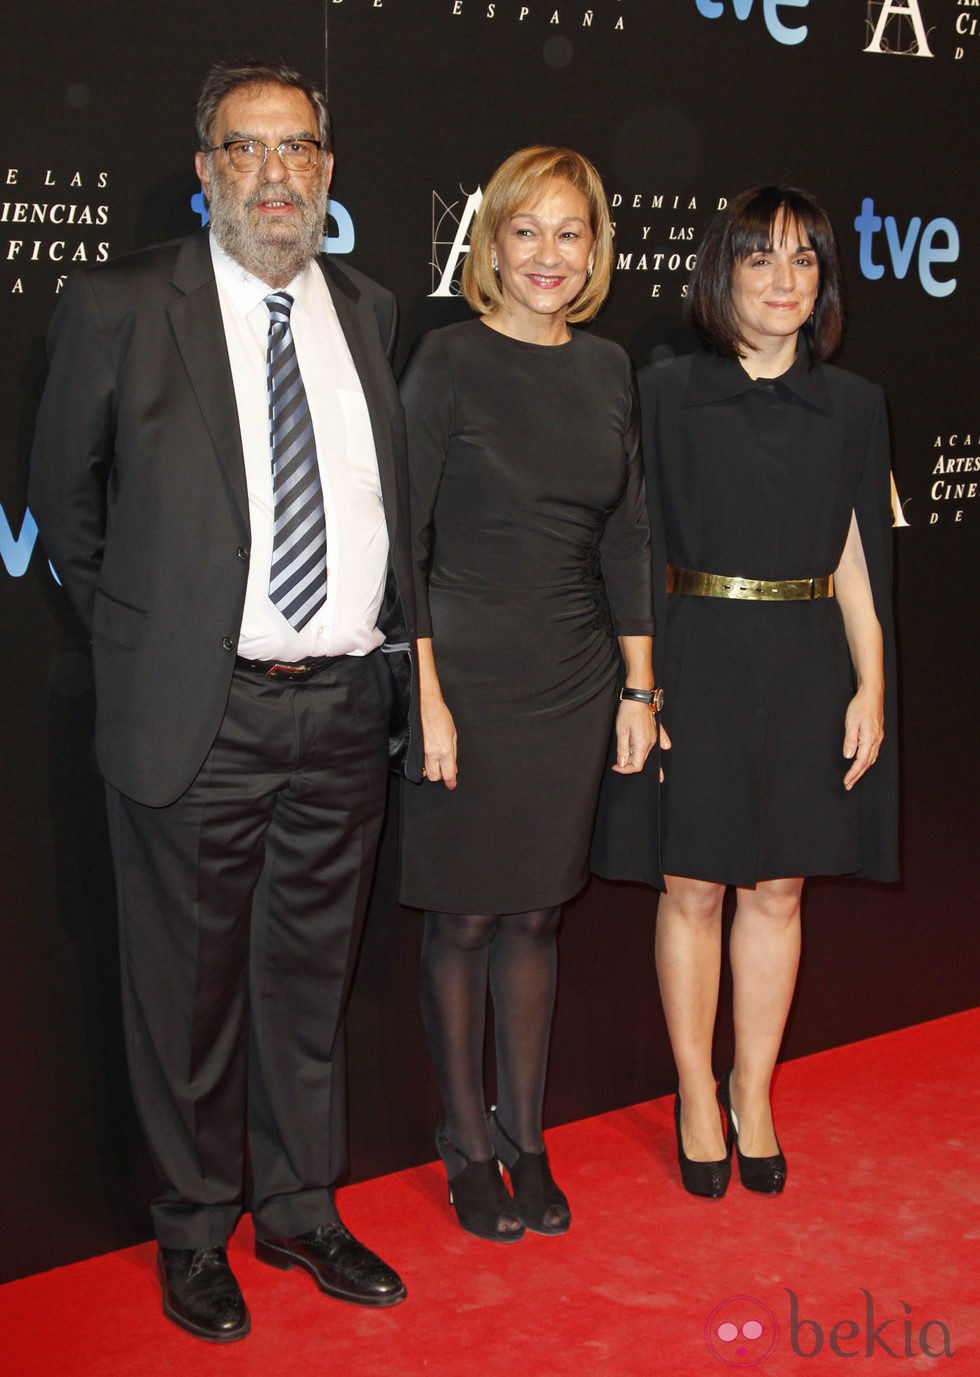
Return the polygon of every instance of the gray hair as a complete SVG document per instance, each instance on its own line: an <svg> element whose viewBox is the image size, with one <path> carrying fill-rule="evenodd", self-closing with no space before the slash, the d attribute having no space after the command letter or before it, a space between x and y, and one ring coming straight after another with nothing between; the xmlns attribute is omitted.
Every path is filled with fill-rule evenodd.
<svg viewBox="0 0 980 1377"><path fill-rule="evenodd" d="M199 145L202 150L212 148L215 136L215 125L218 107L224 98L239 87L258 85L274 85L297 88L308 99L316 115L319 137L325 153L332 151L331 121L325 97L317 88L308 82L295 70L280 62L265 62L244 60L232 63L216 62L208 72L199 95L196 112L196 122Z"/></svg>

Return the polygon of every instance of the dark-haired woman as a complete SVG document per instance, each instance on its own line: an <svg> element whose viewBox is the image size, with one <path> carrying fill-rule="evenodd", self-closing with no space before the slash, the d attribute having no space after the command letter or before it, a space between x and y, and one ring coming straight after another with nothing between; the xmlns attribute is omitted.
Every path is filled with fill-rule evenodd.
<svg viewBox="0 0 980 1377"><path fill-rule="evenodd" d="M401 898L427 911L422 956L422 1007L445 1108L437 1138L459 1223L472 1234L507 1243L530 1231L560 1235L570 1227L570 1207L547 1166L541 1116L556 977L556 934L562 905L586 880L589 842L614 719L619 773L639 773L656 739L649 545L631 368L621 347L569 327L592 318L607 294L613 258L612 228L602 182L588 160L567 149L534 146L514 154L491 176L474 223L461 285L478 316L424 336L404 376L420 606L418 643L426 782L402 791ZM484 1020L489 986L494 1008L498 1102L487 1119L483 1079ZM514 1193L509 1196L494 1159L507 1169Z"/></svg>
<svg viewBox="0 0 980 1377"><path fill-rule="evenodd" d="M897 800L890 593L890 479L885 407L881 389L825 362L841 339L840 267L829 220L810 197L792 188L765 186L742 194L715 218L700 248L690 294L692 321L706 347L695 355L655 364L639 375L648 497L664 542L653 558L667 617L659 618L658 663L672 744L660 806L659 859L653 826L637 825L640 782L609 781L597 831L593 868L611 877L644 879L666 890L659 904L656 943L658 975L679 1081L675 1120L682 1181L690 1192L717 1198L728 1186L734 1145L743 1186L768 1194L782 1191L787 1172L770 1113L770 1083L794 990L800 949L800 902L805 875L836 874L890 880L897 874ZM735 1058L716 1091L711 1062L722 949L722 901L727 885L738 892L729 950L734 982Z"/></svg>

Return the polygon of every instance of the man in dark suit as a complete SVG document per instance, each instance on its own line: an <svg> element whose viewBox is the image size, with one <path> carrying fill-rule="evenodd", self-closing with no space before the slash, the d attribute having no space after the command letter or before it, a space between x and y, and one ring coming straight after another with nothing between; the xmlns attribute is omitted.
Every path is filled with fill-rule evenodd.
<svg viewBox="0 0 980 1377"><path fill-rule="evenodd" d="M164 1186L153 1207L165 1314L194 1335L221 1342L244 1337L251 1321L224 1249L244 1202L245 1155L250 1160L257 1256L278 1268L304 1267L325 1292L357 1304L387 1307L406 1296L398 1275L350 1235L336 1214L334 1186L347 1167L343 1018L383 815L393 688L381 643L408 642L414 630L403 418L388 363L396 323L392 296L359 274L319 255L333 160L324 98L287 67L251 64L212 68L199 99L196 166L210 207L211 230L72 277L52 323L49 375L36 432L29 495L48 553L93 638L99 764L105 779L120 916L127 1044L135 1098ZM407 774L419 774L417 723L408 735Z"/></svg>

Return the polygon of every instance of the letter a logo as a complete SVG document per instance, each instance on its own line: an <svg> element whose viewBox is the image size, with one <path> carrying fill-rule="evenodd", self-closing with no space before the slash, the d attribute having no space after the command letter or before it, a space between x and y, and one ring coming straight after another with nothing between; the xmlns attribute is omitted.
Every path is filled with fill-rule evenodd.
<svg viewBox="0 0 980 1377"><path fill-rule="evenodd" d="M462 212L457 220L454 212L458 201L448 206L437 193L433 193L432 259L431 263L433 287L429 297L450 297L459 295L458 287L453 284L459 262L469 250L468 235L472 219L482 202L482 189L478 187L475 191L469 194ZM451 240L445 236L456 220L455 231ZM448 248L445 263L441 262L441 254Z"/></svg>
<svg viewBox="0 0 980 1377"><path fill-rule="evenodd" d="M933 57L919 7L919 0L868 0L867 27L872 33L871 41L863 51L881 54Z"/></svg>

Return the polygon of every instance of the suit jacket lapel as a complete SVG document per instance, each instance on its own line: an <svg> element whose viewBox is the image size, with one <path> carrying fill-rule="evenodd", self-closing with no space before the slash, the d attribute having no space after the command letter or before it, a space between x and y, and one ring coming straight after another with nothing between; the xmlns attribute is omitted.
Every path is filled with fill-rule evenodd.
<svg viewBox="0 0 980 1377"><path fill-rule="evenodd" d="M360 301L360 293L354 284L335 269L328 259L320 258L320 263L363 390L371 422L379 469L379 474L390 541L394 541L397 525L397 503L396 479L389 405L390 368L379 339L373 315L365 311Z"/></svg>
<svg viewBox="0 0 980 1377"><path fill-rule="evenodd" d="M167 309L176 342L246 533L249 528L246 477L232 373L228 356L207 233L203 231L186 240L180 249L171 281L179 295ZM389 403L390 371L371 312L365 312L357 287L324 257L319 261L362 386L372 426L390 540L395 538L398 505Z"/></svg>
<svg viewBox="0 0 980 1377"><path fill-rule="evenodd" d="M186 240L178 255L171 281L180 295L167 309L176 343L184 362L191 387L196 396L246 533L249 529L247 486L234 386L207 234L203 231Z"/></svg>

